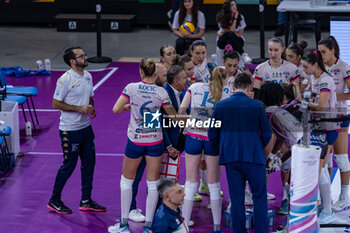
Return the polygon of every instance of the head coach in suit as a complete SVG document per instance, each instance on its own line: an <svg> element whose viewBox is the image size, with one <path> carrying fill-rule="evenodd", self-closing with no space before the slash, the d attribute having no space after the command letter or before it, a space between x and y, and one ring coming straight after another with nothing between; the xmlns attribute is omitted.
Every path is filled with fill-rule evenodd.
<svg viewBox="0 0 350 233"><path fill-rule="evenodd" d="M234 233L243 233L247 232L245 225L246 220L244 203L245 193L245 186L247 179L253 195L254 209L254 224L256 233L268 233L268 219L267 194L265 172L266 157L264 153L264 149L271 139L272 132L262 103L247 96L251 88L252 82L249 76L245 73L241 73L235 78L234 87L235 93L229 98L218 102L214 108L213 118L221 121L221 128L210 128L208 134L210 140L219 146L219 165L225 165L231 201L231 215Z"/></svg>
<svg viewBox="0 0 350 233"><path fill-rule="evenodd" d="M181 66L175 65L170 68L167 73L167 84L164 85L164 88L167 92L173 105L175 110L178 112L181 103L183 98L182 91L186 89L186 85L187 79L186 74L184 70ZM165 146L172 157L177 155L177 152L182 152L184 149L184 144L185 138L180 127L176 126L177 127L171 127L163 129L163 133Z"/></svg>

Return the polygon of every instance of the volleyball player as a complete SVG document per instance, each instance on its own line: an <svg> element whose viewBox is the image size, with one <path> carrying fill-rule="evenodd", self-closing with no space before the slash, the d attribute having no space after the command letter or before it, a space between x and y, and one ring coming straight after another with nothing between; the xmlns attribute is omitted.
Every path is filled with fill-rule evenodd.
<svg viewBox="0 0 350 233"><path fill-rule="evenodd" d="M239 60L239 56L238 52L234 51L229 51L224 54L223 60L223 64L226 70L228 75L228 79L224 88L224 93L230 95L230 97L233 93L234 92L233 87L234 82L236 75L237 75L242 72L239 68L238 66Z"/></svg>
<svg viewBox="0 0 350 233"><path fill-rule="evenodd" d="M305 73L309 75L313 75L312 86L312 99L309 104L312 111L328 112L326 113L319 113L317 117L328 118L332 118L337 117L331 113L336 107L337 102L336 95L336 85L331 75L325 69L321 53L317 50L313 51L309 51L303 55L301 62ZM328 145L328 150L324 158L322 155L320 163L321 168L319 186L321 196L323 205L323 209L318 218L319 224L327 224L332 222L336 219L333 213L331 205L330 180L329 174L326 167L329 151L337 138L340 127L338 123L330 122L319 122L319 130L326 132L326 137Z"/></svg>
<svg viewBox="0 0 350 233"><path fill-rule="evenodd" d="M208 83L210 78L210 72L208 67L208 63L206 58L207 54L207 48L206 43L202 40L195 40L191 45L189 50L189 54L191 55L192 60L194 64L194 78L196 82L201 82Z"/></svg>
<svg viewBox="0 0 350 233"><path fill-rule="evenodd" d="M208 63L206 58L207 54L207 48L206 43L202 40L195 40L191 45L189 51L189 53L191 57L194 64L194 78L195 82L209 83L210 75L211 75L209 70ZM200 183L199 190L198 190L200 194L208 195L209 191L207 179L207 170L204 156L202 156L202 161L200 165L200 169L201 177Z"/></svg>
<svg viewBox="0 0 350 233"><path fill-rule="evenodd" d="M175 48L172 46L167 44L162 46L161 45L160 52L160 63L164 64L167 70L173 65L173 62L176 56Z"/></svg>
<svg viewBox="0 0 350 233"><path fill-rule="evenodd" d="M299 43L294 43L288 46L286 50L286 60L292 63L297 66L300 76L301 86L300 84L301 89L301 93L307 87L309 87L311 91L311 84L312 80L310 75L306 75L304 71L303 70L301 63L301 59L303 55L304 51L308 44L306 41L302 41Z"/></svg>
<svg viewBox="0 0 350 233"><path fill-rule="evenodd" d="M318 49L322 55L323 60L326 69L332 76L336 85L337 107L339 114L347 116L347 100L350 100L350 92L345 90L347 86L350 90L350 68L347 63L339 58L339 47L337 42L333 36L318 41ZM349 189L350 165L348 155L348 134L350 121L345 121L341 123L341 130L333 146L334 154L334 159L340 171L341 181L341 192L338 200L333 206L333 210L337 212L350 208L350 203L348 195ZM333 167L332 156L329 155L328 169Z"/></svg>
<svg viewBox="0 0 350 233"><path fill-rule="evenodd" d="M270 58L269 60L257 66L254 73L254 84L253 89L255 93L253 98L258 98L258 93L261 86L265 81L271 81L275 82L279 84L284 83L290 83L295 81L298 82L300 77L297 67L293 64L285 60L284 59L284 52L285 48L284 44L282 40L278 38L273 38L268 41L268 51Z"/></svg>
<svg viewBox="0 0 350 233"><path fill-rule="evenodd" d="M186 224L188 225L191 216L193 205L193 200L198 184L198 171L201 158L203 149L204 151L205 159L207 164L208 176L208 182L210 197L211 208L214 225L213 233L221 232L220 230L221 212L222 207L221 203L220 182L220 168L218 162L218 149L213 144L209 142L208 133L208 128L191 127L187 129L185 148L186 156L186 174L185 197L183 208L183 214ZM221 68L215 68L211 77L209 83L196 83L190 86L180 107L179 114L186 114L187 109L191 104L191 112L190 110L191 119L205 121L211 118L211 116L214 104L223 98L223 89L226 83L227 74L225 69Z"/></svg>
<svg viewBox="0 0 350 233"><path fill-rule="evenodd" d="M160 115L159 111L162 106L169 115L175 116L176 112L170 102L167 92L161 87L159 87L154 84L157 75L155 71L156 67L154 61L149 59L143 58L140 63L140 73L142 81L128 84L112 109L114 113L121 113L126 110L131 111L128 129L128 137L123 164L123 170L120 183L121 195L121 222L107 228L109 232L129 232L128 217L130 205L132 197L132 187L138 166L142 158L145 157L147 166L147 182L148 192L146 202L146 218L143 232L147 233L151 232L150 228L158 199L157 185L159 184L160 168L163 151L164 151L162 130L160 124Z"/></svg>

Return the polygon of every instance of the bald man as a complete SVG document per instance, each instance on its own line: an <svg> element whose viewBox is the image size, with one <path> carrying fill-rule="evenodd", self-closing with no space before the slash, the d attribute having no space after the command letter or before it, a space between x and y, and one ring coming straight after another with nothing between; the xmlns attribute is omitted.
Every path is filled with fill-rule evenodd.
<svg viewBox="0 0 350 233"><path fill-rule="evenodd" d="M162 87L166 84L167 80L166 73L167 75L167 70L165 66L164 65L160 63L156 63L156 67L157 79L155 80L155 84Z"/></svg>

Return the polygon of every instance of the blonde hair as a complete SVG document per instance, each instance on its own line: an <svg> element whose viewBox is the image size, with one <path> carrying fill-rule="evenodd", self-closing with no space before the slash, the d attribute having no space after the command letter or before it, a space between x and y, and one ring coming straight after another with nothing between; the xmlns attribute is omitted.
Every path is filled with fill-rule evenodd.
<svg viewBox="0 0 350 233"><path fill-rule="evenodd" d="M155 73L156 69L156 67L155 63L152 59L144 58L143 58L140 63L140 68L144 73L146 77L150 77L151 76ZM143 76L142 78L144 78Z"/></svg>
<svg viewBox="0 0 350 233"><path fill-rule="evenodd" d="M226 69L220 67L214 69L210 78L209 89L212 100L216 103L221 100L222 96L222 92L224 85L224 80L225 80L227 76L227 72Z"/></svg>

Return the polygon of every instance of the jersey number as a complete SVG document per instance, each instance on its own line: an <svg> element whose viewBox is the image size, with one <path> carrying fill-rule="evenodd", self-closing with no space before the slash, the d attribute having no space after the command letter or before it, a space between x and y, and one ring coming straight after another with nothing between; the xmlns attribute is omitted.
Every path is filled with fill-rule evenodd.
<svg viewBox="0 0 350 233"><path fill-rule="evenodd" d="M206 107L206 102L213 104L214 104L213 100L211 98L207 98L209 97L209 92L205 91L207 92L204 92L205 96L204 94L203 100L201 105L202 107Z"/></svg>
<svg viewBox="0 0 350 233"><path fill-rule="evenodd" d="M149 102L146 102L142 105L140 109L140 113L141 117L143 117L143 113L146 112L151 112L151 109L147 107L146 106L151 103L153 102L151 101L147 101Z"/></svg>

